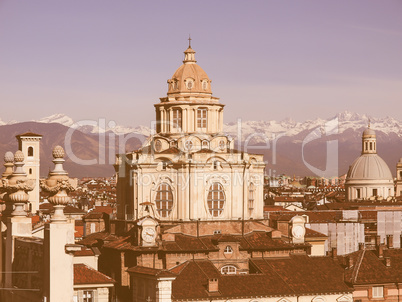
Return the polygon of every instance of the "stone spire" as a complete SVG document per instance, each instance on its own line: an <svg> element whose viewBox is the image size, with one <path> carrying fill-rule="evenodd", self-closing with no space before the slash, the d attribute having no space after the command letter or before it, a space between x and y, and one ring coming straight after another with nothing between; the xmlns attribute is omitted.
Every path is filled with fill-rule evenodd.
<svg viewBox="0 0 402 302"><path fill-rule="evenodd" d="M51 219L53 223L54 222L66 222L67 220L64 214L63 210L66 205L72 200L68 195L68 193L75 190L75 188L63 167L64 159L64 149L60 146L56 146L53 150L52 154L54 159L52 160L55 165L54 169L50 172L47 179L41 181L41 188L50 194L48 199L50 203L54 206L55 211Z"/></svg>
<svg viewBox="0 0 402 302"><path fill-rule="evenodd" d="M24 156L21 151L17 151L14 156L14 161L15 169L13 173L5 178L2 179L3 184L3 188L6 193L6 201L12 202L15 206L12 216L26 216L26 212L23 206L28 202L29 198L28 192L33 190L35 185L34 181L28 178L23 168L24 164ZM10 162L12 158L8 152L7 157L7 161ZM11 171L9 169L7 173Z"/></svg>

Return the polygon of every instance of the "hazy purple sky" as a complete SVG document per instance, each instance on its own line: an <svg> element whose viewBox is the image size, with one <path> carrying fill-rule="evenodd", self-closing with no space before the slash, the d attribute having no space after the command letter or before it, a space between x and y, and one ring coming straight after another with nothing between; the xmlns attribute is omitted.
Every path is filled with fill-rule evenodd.
<svg viewBox="0 0 402 302"><path fill-rule="evenodd" d="M36 119L56 113L64 113L77 120L103 117L121 124L133 126L141 124L147 125L154 116L153 104L167 93L166 81L181 64L189 32L193 39L192 46L197 51L196 59L212 80L213 93L226 105L225 122L234 121L238 116L246 120L279 120L288 117L298 120L330 117L341 111L348 110L380 117L389 115L402 120L402 1L356 0L318 1L148 1L118 0L0 0L0 90L1 110L0 117L3 121Z"/></svg>

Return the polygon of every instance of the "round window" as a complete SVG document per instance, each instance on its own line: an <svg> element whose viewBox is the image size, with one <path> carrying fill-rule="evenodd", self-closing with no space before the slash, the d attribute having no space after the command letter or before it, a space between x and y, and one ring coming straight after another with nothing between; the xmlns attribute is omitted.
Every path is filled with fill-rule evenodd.
<svg viewBox="0 0 402 302"><path fill-rule="evenodd" d="M193 146L193 142L190 140L189 140L185 142L185 149L188 151L192 150Z"/></svg>

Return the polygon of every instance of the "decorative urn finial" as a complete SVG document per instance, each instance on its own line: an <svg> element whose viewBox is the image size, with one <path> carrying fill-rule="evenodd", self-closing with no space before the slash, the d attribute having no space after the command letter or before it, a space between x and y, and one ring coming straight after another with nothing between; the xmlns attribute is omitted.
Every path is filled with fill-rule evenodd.
<svg viewBox="0 0 402 302"><path fill-rule="evenodd" d="M54 222L64 222L67 220L64 214L63 210L66 205L72 200L68 195L68 193L75 190L75 188L63 167L64 159L64 149L60 146L56 146L53 150L52 154L53 156L53 162L55 166L54 170L50 172L47 179L41 181L41 188L50 194L48 198L49 202L54 206L55 211L51 219Z"/></svg>
<svg viewBox="0 0 402 302"><path fill-rule="evenodd" d="M4 197L5 201L12 202L15 206L14 211L10 214L13 216L26 216L27 214L23 206L28 202L29 198L28 192L33 190L35 186L34 180L28 179L26 174L23 169L24 163L24 156L22 151L18 150L13 157L12 152L7 152L4 159L5 159L6 172L3 173L2 184L2 191L6 193ZM12 162L14 160L15 169L12 173ZM11 174L7 174L11 172Z"/></svg>

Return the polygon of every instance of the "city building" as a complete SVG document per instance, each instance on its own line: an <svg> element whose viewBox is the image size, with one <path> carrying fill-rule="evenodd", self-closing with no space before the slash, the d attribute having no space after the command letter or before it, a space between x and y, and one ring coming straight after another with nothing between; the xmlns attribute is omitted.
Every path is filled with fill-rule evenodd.
<svg viewBox="0 0 402 302"><path fill-rule="evenodd" d="M189 46L186 51L183 63L168 81L168 96L161 98L159 103L155 104L156 116L156 134L151 135L139 150L118 155L115 167L117 174L117 214L119 218L139 219L151 214L157 219L164 221L190 221L196 219L208 220L253 219L263 219L263 186L265 165L262 155L250 154L235 149L234 140L223 132L223 115L224 105L219 102L219 98L212 96L211 80L195 60L195 51Z"/></svg>
<svg viewBox="0 0 402 302"><path fill-rule="evenodd" d="M369 127L363 132L362 139L362 154L353 162L348 171L345 184L346 196L347 201L363 199L386 199L394 197L394 182L391 171L385 162L377 153L377 144L375 131Z"/></svg>

